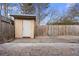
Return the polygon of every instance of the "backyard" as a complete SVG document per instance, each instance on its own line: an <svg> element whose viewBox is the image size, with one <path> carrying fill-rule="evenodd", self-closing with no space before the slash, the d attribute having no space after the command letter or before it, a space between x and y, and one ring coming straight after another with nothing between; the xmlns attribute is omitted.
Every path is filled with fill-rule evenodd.
<svg viewBox="0 0 79 59"><path fill-rule="evenodd" d="M78 45L79 41L79 36L71 36L67 35L69 36L56 36L52 37L46 36L39 36L34 39L28 38L24 38L16 39L9 43L77 43Z"/></svg>
<svg viewBox="0 0 79 59"><path fill-rule="evenodd" d="M13 41L8 43L0 44L0 55L7 56L79 56L79 43L78 45L79 41L79 36L64 36L52 37L50 38L46 36L44 37L39 36L41 37L34 38L36 39L24 38L20 39L16 39Z"/></svg>
<svg viewBox="0 0 79 59"><path fill-rule="evenodd" d="M54 3L56 4L50 3L38 3L40 4L36 3L15 3L11 4L7 3L1 3L0 6L0 56L79 56L79 4L75 3L76 4L59 3L61 4ZM67 6L68 4L68 8Z"/></svg>

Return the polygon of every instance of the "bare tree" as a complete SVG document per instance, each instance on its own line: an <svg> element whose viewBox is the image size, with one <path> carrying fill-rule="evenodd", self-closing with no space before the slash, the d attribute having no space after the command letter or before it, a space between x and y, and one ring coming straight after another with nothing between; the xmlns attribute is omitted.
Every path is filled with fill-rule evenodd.
<svg viewBox="0 0 79 59"><path fill-rule="evenodd" d="M40 23L47 15L47 13L44 13L44 12L48 6L48 3L23 3L21 4L20 4L22 11L23 14L36 14L37 18L36 16L37 20L37 24L41 24Z"/></svg>
<svg viewBox="0 0 79 59"><path fill-rule="evenodd" d="M48 8L49 3L48 5L48 3L37 3L36 6L36 10L37 20L38 18L37 23L40 24L40 23L49 13L50 12L44 13L44 10L45 12Z"/></svg>
<svg viewBox="0 0 79 59"><path fill-rule="evenodd" d="M8 14L8 8L7 3L5 3L3 4L4 8L4 16L7 16Z"/></svg>
<svg viewBox="0 0 79 59"><path fill-rule="evenodd" d="M68 12L68 16L72 19L70 20L74 20L75 17L79 17L79 3L77 3L73 5L69 8Z"/></svg>
<svg viewBox="0 0 79 59"><path fill-rule="evenodd" d="M35 9L32 3L21 3L20 5L22 12L22 14L34 14L35 13Z"/></svg>
<svg viewBox="0 0 79 59"><path fill-rule="evenodd" d="M60 16L60 11L56 9L53 8L49 11L52 11L50 13L50 17L49 15L50 19L47 24L54 24L52 23L57 22L61 20L59 19L63 17Z"/></svg>
<svg viewBox="0 0 79 59"><path fill-rule="evenodd" d="M2 4L0 4L0 16L1 14L2 8Z"/></svg>

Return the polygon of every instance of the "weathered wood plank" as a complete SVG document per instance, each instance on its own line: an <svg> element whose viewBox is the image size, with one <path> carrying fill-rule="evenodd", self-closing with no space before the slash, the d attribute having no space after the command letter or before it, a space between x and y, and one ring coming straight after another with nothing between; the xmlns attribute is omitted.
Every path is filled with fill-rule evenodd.
<svg viewBox="0 0 79 59"><path fill-rule="evenodd" d="M12 22L10 19L2 17L1 15L0 17L0 43L8 42L9 41L13 38L14 38L14 24L13 26L11 22ZM5 21L5 19L6 19L6 20ZM8 20L8 21L7 22L7 20Z"/></svg>
<svg viewBox="0 0 79 59"><path fill-rule="evenodd" d="M61 35L79 35L79 25L42 25L44 26L41 25L39 26L37 26L37 30L36 34L39 36L48 36L48 35L51 36L58 35L56 36ZM47 34L47 33L48 33L49 34Z"/></svg>

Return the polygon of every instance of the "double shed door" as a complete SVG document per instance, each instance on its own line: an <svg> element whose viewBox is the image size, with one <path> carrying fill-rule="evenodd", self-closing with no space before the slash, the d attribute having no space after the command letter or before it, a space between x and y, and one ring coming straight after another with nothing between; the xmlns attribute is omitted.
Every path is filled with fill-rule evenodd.
<svg viewBox="0 0 79 59"><path fill-rule="evenodd" d="M22 37L29 37L33 38L34 36L34 20L23 20L23 26L22 33Z"/></svg>
<svg viewBox="0 0 79 59"><path fill-rule="evenodd" d="M27 37L34 38L34 20L17 20L19 19L15 20L15 37L18 38Z"/></svg>

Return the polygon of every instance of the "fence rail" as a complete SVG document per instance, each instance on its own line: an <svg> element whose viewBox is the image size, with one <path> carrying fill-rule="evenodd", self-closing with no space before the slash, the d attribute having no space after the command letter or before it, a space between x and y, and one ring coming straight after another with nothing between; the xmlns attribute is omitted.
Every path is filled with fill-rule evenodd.
<svg viewBox="0 0 79 59"><path fill-rule="evenodd" d="M36 35L37 36L52 36L57 35L55 36L66 35L79 35L79 25L40 25L42 26L37 26Z"/></svg>
<svg viewBox="0 0 79 59"><path fill-rule="evenodd" d="M0 43L7 42L13 40L14 36L14 25L12 20L4 17L2 16L0 16Z"/></svg>

